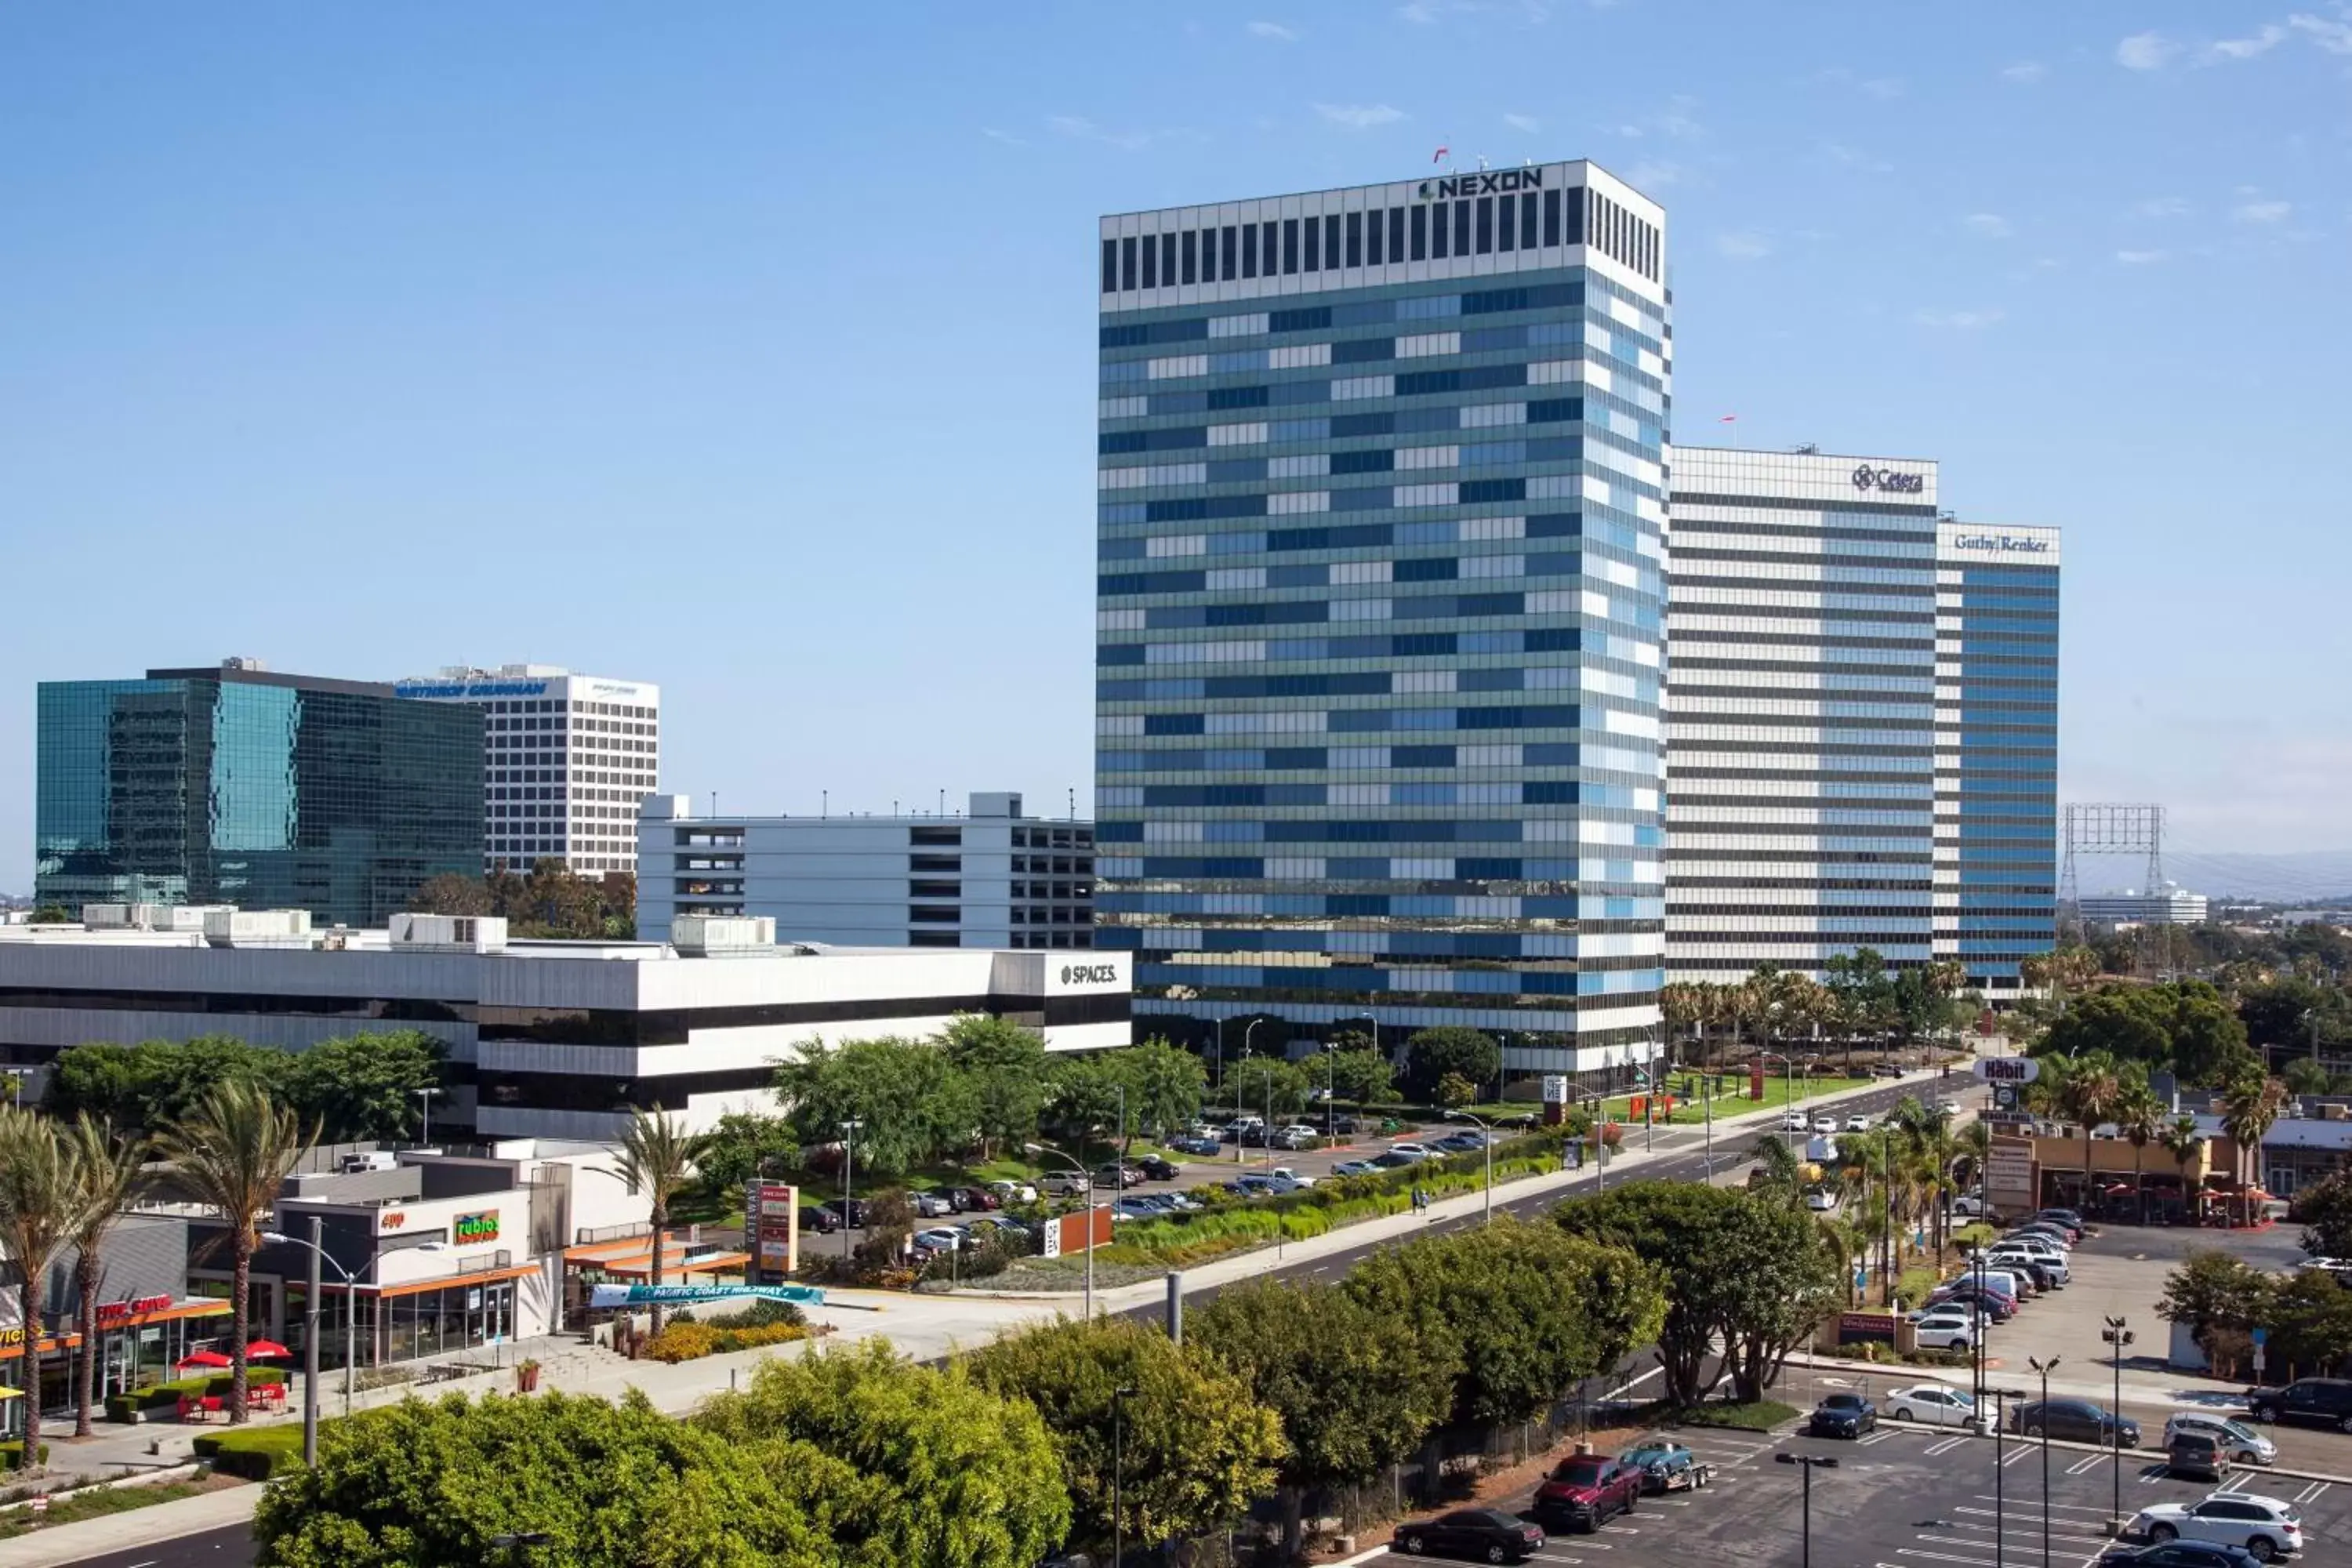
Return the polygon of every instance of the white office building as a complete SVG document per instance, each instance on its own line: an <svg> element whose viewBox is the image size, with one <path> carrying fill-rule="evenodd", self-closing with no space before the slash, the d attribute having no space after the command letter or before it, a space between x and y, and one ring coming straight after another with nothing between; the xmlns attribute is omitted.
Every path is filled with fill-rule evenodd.
<svg viewBox="0 0 2352 1568"><path fill-rule="evenodd" d="M501 919L398 914L386 931L312 930L306 912L92 906L95 925L0 926L0 1061L37 1068L73 1045L224 1035L289 1050L365 1031L420 1029L448 1043L454 1089L433 1119L488 1138L613 1139L636 1109L660 1109L705 1130L729 1110L774 1110L769 1089L777 1064L819 1040L936 1035L959 1013L999 1016L1040 1030L1050 1051L1083 1050L1130 1043L1130 965L1125 954L962 950L940 952L778 945L770 921L681 916L666 942L509 941Z"/></svg>
<svg viewBox="0 0 2352 1568"><path fill-rule="evenodd" d="M2084 923L2098 925L2198 924L2207 921L2209 910L2209 899L2168 882L2147 892L2136 889L2082 896L2079 915Z"/></svg>
<svg viewBox="0 0 2352 1568"><path fill-rule="evenodd" d="M665 933L675 918L691 913L772 919L782 940L883 947L1087 949L1093 945L1094 824L1026 815L1017 792L979 792L961 815L800 816L696 816L688 796L658 795L646 800L637 829L639 934Z"/></svg>
<svg viewBox="0 0 2352 1568"><path fill-rule="evenodd" d="M511 664L490 669L448 666L432 677L403 679L394 689L403 698L474 705L484 710L485 872L500 864L524 870L543 858L560 860L574 872L591 876L635 870L636 803L658 787L660 694L654 683L583 675L554 666Z"/></svg>

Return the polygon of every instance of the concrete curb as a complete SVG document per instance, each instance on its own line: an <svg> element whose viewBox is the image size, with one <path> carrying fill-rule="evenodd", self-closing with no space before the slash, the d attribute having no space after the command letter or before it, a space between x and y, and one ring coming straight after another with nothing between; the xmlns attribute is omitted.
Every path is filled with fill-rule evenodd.
<svg viewBox="0 0 2352 1568"><path fill-rule="evenodd" d="M41 1530L0 1543L0 1568L60 1568L90 1557L152 1545L156 1542L231 1526L252 1518L265 1488L257 1484L243 1484L204 1495L110 1516Z"/></svg>

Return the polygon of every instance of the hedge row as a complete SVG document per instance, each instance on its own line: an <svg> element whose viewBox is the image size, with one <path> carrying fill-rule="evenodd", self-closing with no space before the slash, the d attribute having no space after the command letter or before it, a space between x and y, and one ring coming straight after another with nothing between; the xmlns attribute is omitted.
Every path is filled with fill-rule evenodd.
<svg viewBox="0 0 2352 1568"><path fill-rule="evenodd" d="M234 1381L230 1373L215 1373L164 1382L131 1393L108 1395L103 1402L107 1419L122 1424L135 1421L139 1412L175 1407L182 1395L195 1396L214 1395L226 1399ZM248 1386L286 1384L290 1374L281 1368L249 1367Z"/></svg>
<svg viewBox="0 0 2352 1568"><path fill-rule="evenodd" d="M198 1436L191 1443L194 1456L211 1460L215 1471L260 1482L300 1463L303 1433L299 1423L270 1426L255 1426Z"/></svg>

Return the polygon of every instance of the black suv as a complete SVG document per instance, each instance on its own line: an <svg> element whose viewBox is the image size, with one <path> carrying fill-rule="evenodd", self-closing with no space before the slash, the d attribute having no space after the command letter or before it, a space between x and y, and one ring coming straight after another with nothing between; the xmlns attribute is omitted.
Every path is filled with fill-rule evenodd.
<svg viewBox="0 0 2352 1568"><path fill-rule="evenodd" d="M2257 1422L2285 1422L2332 1426L2352 1433L2352 1381L2306 1377L2281 1388L2260 1388L2250 1390L2246 1397L2251 1416Z"/></svg>

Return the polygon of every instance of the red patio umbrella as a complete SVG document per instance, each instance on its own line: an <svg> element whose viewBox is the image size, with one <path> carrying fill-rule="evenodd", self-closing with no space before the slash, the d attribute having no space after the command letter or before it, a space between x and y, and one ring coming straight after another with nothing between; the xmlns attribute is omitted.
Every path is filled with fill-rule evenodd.
<svg viewBox="0 0 2352 1568"><path fill-rule="evenodd" d="M200 1350L183 1357L177 1364L181 1368L223 1369L232 1366L232 1358L217 1351Z"/></svg>
<svg viewBox="0 0 2352 1568"><path fill-rule="evenodd" d="M246 1348L248 1360L285 1359L290 1357L291 1352L287 1347L276 1342L265 1339L258 1339L249 1342Z"/></svg>

